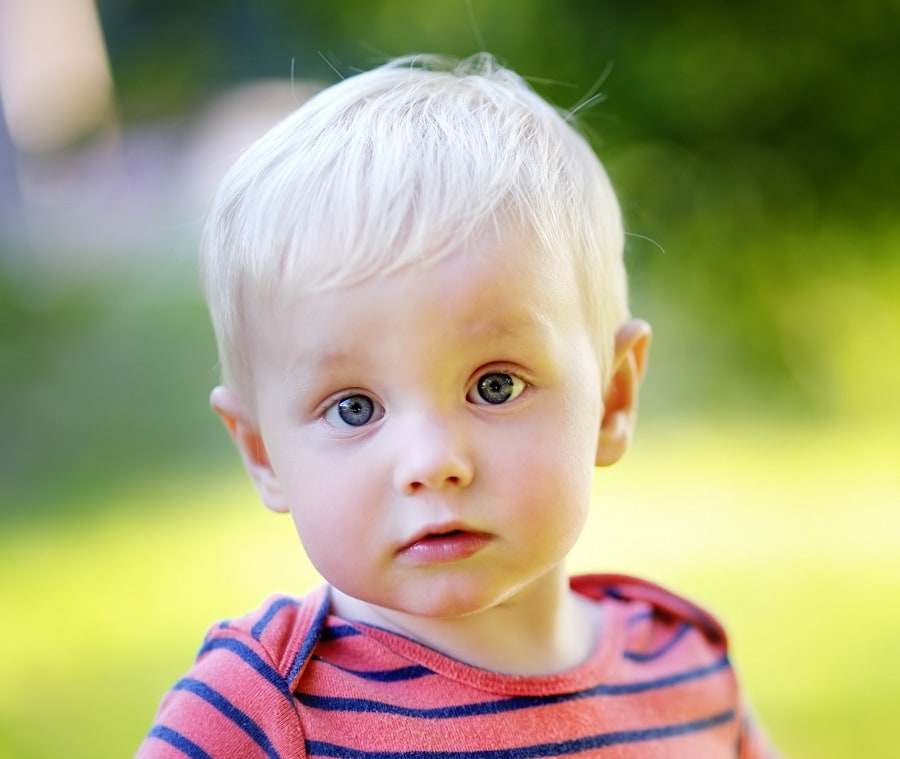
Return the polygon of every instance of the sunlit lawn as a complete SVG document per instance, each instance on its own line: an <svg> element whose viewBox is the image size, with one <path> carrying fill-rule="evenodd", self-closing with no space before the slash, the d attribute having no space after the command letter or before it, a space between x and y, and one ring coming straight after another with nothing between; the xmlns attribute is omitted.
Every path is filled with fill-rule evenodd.
<svg viewBox="0 0 900 759"><path fill-rule="evenodd" d="M900 706L900 558L900 444L893 428L878 434L845 429L737 428L721 431L673 425L669 430L646 430L626 462L598 475L596 513L573 557L572 569L636 572L686 593L716 611L729 625L735 657L758 713L785 754L796 759L897 757L896 709ZM301 592L318 582L303 558L289 519L265 513L237 468L221 479L189 483L165 478L114 494L114 507L96 512L102 516L28 525L0 535L3 642L0 681L0 756L6 758L131 756L151 720L161 693L186 669L210 621L249 610L272 590Z"/></svg>

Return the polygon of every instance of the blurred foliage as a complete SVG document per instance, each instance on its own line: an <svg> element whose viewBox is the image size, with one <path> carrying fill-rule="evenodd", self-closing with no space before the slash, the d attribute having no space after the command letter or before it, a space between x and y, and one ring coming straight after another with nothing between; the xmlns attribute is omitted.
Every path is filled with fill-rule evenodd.
<svg viewBox="0 0 900 759"><path fill-rule="evenodd" d="M428 50L466 56L484 46L535 82L536 88L562 107L574 106L611 64L614 69L603 84L608 103L588 116L607 150L638 143L661 144L714 166L725 162L732 185L774 189L774 198L766 194L771 209L809 217L819 213L886 213L896 192L895 171L900 165L900 114L891 104L900 64L896 48L900 23L899 3L864 1L827 6L808 0L789 3L722 4L711 0L589 3L542 0L518 0L513 14L506 0L482 0L417 3L386 0L223 2L216 0L101 0L100 6L124 115L130 117L189 112L216 91L242 80L293 75L330 81L398 54ZM684 209L674 207L670 213L676 220Z"/></svg>
<svg viewBox="0 0 900 759"><path fill-rule="evenodd" d="M833 377L815 377L830 362L807 351L816 366L797 372L796 343L811 345L819 333L799 334L819 317L786 312L780 300L815 278L864 286L881 265L893 265L891 282L896 285L896 213L900 167L900 110L892 106L900 67L900 3L866 0L827 6L808 0L785 3L723 4L712 0L585 3L574 0L460 0L420 3L397 0L271 0L255 3L202 0L104 0L100 5L124 116L132 120L193 112L235 82L272 77L332 81L399 54L426 50L464 56L485 47L531 80L535 88L560 107L575 108L598 89L606 101L580 110L583 127L595 143L619 191L632 237L629 253L639 311L669 304L656 327L667 340L671 330L683 356L711 356L733 376L760 378L758 403L831 412ZM708 372L698 372L678 402L679 407L697 397L724 405L748 401L746 383L721 383ZM866 318L848 311L848 330L860 331ZM888 319L898 325L896 308Z"/></svg>
<svg viewBox="0 0 900 759"><path fill-rule="evenodd" d="M635 311L652 319L657 335L646 400L653 417L666 414L739 412L800 415L897 414L900 359L889 347L900 332L900 226L896 214L900 168L900 110L892 106L900 67L900 3L863 1L826 8L810 0L733 6L709 1L588 3L534 0L482 0L418 3L393 0L221 2L209 0L101 0L99 6L125 126L137 129L152 121L189 122L219 95L240 82L290 75L330 82L398 54L424 49L464 56L486 47L527 77L553 102L573 109L599 91L603 100L579 110L580 121L612 174L627 219ZM37 267L3 266L12 256L0 256L3 418L0 468L7 490L36 480L49 487L65 469L89 481L99 474L106 440L117 448L115 474L128 461L186 460L202 454L217 431L199 399L214 380L212 343L192 278L153 291L142 276L47 285Z"/></svg>
<svg viewBox="0 0 900 759"><path fill-rule="evenodd" d="M576 108L598 91L604 98L578 110L582 126L610 171L626 216L634 311L651 319L656 335L642 426L657 421L655 435L640 431L635 456L602 477L609 519L588 536L586 558L684 584L737 622L751 694L784 748L797 757L893 754L886 728L897 693L897 666L885 667L883 653L898 632L888 599L897 592L897 421L900 417L900 224L898 220L900 12L899 0L728 4L706 0L613 1L541 0L98 0L125 133L201 120L211 102L237 84L267 78L333 81L396 55L422 50L465 56L485 48L530 79L537 90L562 108ZM216 378L215 347L193 272L193 240L184 266L142 229L113 256L115 264L78 272L84 239L39 260L20 250L0 226L0 586L19 655L4 663L9 696L0 703L0 756L118 756L136 746L161 692L183 668L204 624L224 610L238 612L297 572L295 542L276 544L290 529L246 528L252 492L239 474L218 480L223 460L236 472L237 461L205 399ZM84 694L54 732L43 730L47 683ZM636 538L627 531L651 522L663 528ZM58 619L74 620L60 645ZM138 185L143 162L128 178Z"/></svg>
<svg viewBox="0 0 900 759"><path fill-rule="evenodd" d="M882 418L900 413L900 357L891 348L900 332L900 226L896 214L900 168L900 109L893 107L900 66L900 3L865 0L828 7L809 1L728 5L709 0L589 3L553 0L482 0L437 2L286 0L100 0L99 6L125 128L139 131L152 122L191 123L217 97L238 83L273 77L332 81L395 55L423 50L465 55L487 48L531 80L536 89L561 107L576 108L598 91L602 98L579 110L580 122L610 171L626 216L634 311L651 319L656 333L653 364L645 394L646 416L732 414L806 417L858 415ZM158 465L212 462L228 447L204 401L215 379L213 343L193 277L179 276L177 284L153 282L154 252L138 230L132 246L149 260L143 271L68 280L0 250L0 393L0 473L8 503L40 493L43 505L66 502L47 493L96 487Z"/></svg>
<svg viewBox="0 0 900 759"><path fill-rule="evenodd" d="M8 273L0 279L0 444L0 519L8 530L16 521L84 514L83 504L102 501L102 495L127 483L137 484L144 473L197 467L222 459L226 444L205 401L217 375L215 349L205 310L191 282L162 288L145 274L140 282L119 280L114 283L89 281L53 285Z"/></svg>

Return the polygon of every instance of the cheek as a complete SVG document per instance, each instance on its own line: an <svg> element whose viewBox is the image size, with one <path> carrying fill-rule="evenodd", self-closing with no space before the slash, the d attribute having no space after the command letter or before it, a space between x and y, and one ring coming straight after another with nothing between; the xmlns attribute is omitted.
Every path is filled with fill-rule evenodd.
<svg viewBox="0 0 900 759"><path fill-rule="evenodd" d="M371 536L367 534L372 525L367 525L361 517L362 513L359 509L351 509L350 495L345 495L344 500L329 506L320 504L292 505L291 512L295 528L306 556L320 575L332 584L343 588L345 576L356 574L365 563L366 546L371 544Z"/></svg>
<svg viewBox="0 0 900 759"><path fill-rule="evenodd" d="M559 520L579 525L583 522L590 504L597 434L583 421L579 423L558 410L551 417L555 423L530 424L516 431L503 448L505 454L497 459L497 468L490 474L504 488L511 508L528 508L530 518L539 519L548 514Z"/></svg>
<svg viewBox="0 0 900 759"><path fill-rule="evenodd" d="M373 502L377 490L371 473L365 466L347 466L345 460L335 461L329 456L317 456L313 453L304 457L303 464L297 463L279 476L297 533L308 557L319 572L328 579L330 575L353 567L355 559L361 559L366 545L370 545L379 527L377 518L378 508Z"/></svg>
<svg viewBox="0 0 900 759"><path fill-rule="evenodd" d="M522 436L523 444L532 449L530 471L525 473L526 482L531 481L533 487L544 490L546 495L557 499L555 507L558 512L579 521L583 519L589 507L593 488L593 477L600 423L601 409L600 404L591 402L567 403L563 397L549 415L553 421Z"/></svg>

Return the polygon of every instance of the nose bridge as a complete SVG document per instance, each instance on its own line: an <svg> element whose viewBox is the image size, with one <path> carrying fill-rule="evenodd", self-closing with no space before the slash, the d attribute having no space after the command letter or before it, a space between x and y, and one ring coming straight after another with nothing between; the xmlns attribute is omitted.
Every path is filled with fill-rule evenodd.
<svg viewBox="0 0 900 759"><path fill-rule="evenodd" d="M448 487L464 487L470 484L474 475L473 462L462 420L456 417L452 411L429 408L412 411L397 431L399 439L394 474L396 489L408 495L422 489L440 489Z"/></svg>

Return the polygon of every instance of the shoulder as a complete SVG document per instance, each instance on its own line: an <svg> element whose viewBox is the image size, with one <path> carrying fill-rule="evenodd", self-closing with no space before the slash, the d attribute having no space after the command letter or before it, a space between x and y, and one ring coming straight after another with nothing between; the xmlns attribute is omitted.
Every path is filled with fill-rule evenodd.
<svg viewBox="0 0 900 759"><path fill-rule="evenodd" d="M197 663L201 664L207 657L217 658L217 652L228 653L227 659L253 660L252 654L260 656L279 678L291 689L298 679L316 644L328 612L329 605L327 588L322 587L302 599L281 595L271 596L255 611L236 619L225 621L211 627L197 656Z"/></svg>
<svg viewBox="0 0 900 759"><path fill-rule="evenodd" d="M598 602L615 602L630 607L631 627L638 628L675 626L682 629L694 629L711 645L724 651L727 647L727 636L723 627L713 614L693 602L654 583L638 578L621 574L593 574L573 577L570 584L576 592Z"/></svg>
<svg viewBox="0 0 900 759"><path fill-rule="evenodd" d="M152 728L137 755L142 759L187 755L191 756L242 757L283 755L304 756L303 736L293 696L293 690L317 642L328 607L327 591L323 588L301 600L283 596L271 596L259 609L245 616L214 625L209 631L192 667L163 698Z"/></svg>
<svg viewBox="0 0 900 759"><path fill-rule="evenodd" d="M737 732L738 755L743 759L774 759L776 755L748 711L729 657L727 636L721 624L710 612L693 602L656 584L634 577L618 574L596 574L573 577L571 581L573 590L614 611L609 617L619 622L612 637L618 639L614 648L620 676L633 684L627 690L631 693L640 692L660 709L663 702L706 706L708 712L718 716L709 719L715 721L727 717Z"/></svg>

